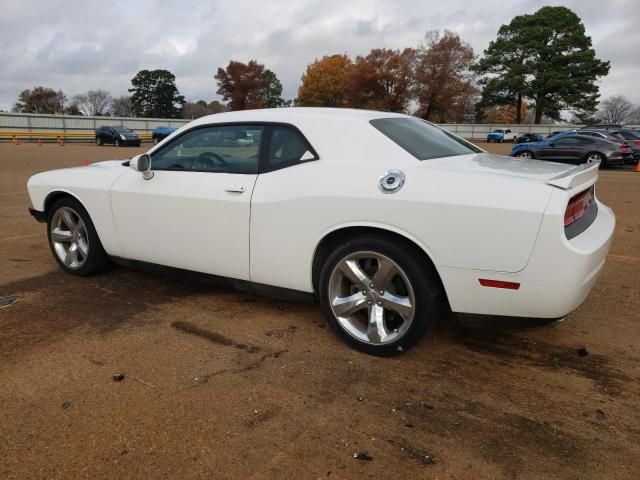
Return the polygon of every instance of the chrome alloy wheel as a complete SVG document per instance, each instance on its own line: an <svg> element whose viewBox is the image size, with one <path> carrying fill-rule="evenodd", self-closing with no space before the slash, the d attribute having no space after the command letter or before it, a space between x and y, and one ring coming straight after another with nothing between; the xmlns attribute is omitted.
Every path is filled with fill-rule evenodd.
<svg viewBox="0 0 640 480"><path fill-rule="evenodd" d="M85 262L87 258L89 250L89 244L87 230L85 225L82 219L76 211L69 207L62 207L55 211L51 221L50 236L55 253L63 264L69 268L74 269L80 269Z"/></svg>
<svg viewBox="0 0 640 480"><path fill-rule="evenodd" d="M331 274L328 291L331 308L338 322L345 331L358 340L374 345L381 345L397 340L407 332L413 322L415 314L415 294L406 273L391 259L379 253L368 251L360 251L348 255L339 261Z"/></svg>
<svg viewBox="0 0 640 480"><path fill-rule="evenodd" d="M526 151L519 155L520 158L532 159L532 154L530 152Z"/></svg>
<svg viewBox="0 0 640 480"><path fill-rule="evenodd" d="M597 154L590 154L587 158L587 163L593 163L602 162L602 158L601 155Z"/></svg>

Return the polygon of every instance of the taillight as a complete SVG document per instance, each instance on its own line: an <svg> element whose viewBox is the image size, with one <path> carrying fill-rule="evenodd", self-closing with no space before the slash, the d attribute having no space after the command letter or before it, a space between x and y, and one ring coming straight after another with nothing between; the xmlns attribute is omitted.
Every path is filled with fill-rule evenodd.
<svg viewBox="0 0 640 480"><path fill-rule="evenodd" d="M631 151L630 147L628 146L624 146L624 145L620 147L620 152L625 153L630 153Z"/></svg>
<svg viewBox="0 0 640 480"><path fill-rule="evenodd" d="M635 140L634 143L636 146L640 146L640 140Z"/></svg>
<svg viewBox="0 0 640 480"><path fill-rule="evenodd" d="M564 226L566 227L570 225L586 214L587 211L594 199L594 188L592 185L590 188L573 196L568 203L564 218Z"/></svg>

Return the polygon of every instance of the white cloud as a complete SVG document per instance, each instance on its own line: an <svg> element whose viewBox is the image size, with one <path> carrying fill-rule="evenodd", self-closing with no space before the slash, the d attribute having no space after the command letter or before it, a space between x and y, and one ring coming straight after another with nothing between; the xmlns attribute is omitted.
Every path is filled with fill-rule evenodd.
<svg viewBox="0 0 640 480"><path fill-rule="evenodd" d="M362 54L379 47L400 48L417 45L427 30L446 28L456 32L480 54L495 36L500 25L521 13L531 13L546 4L565 5L574 10L583 20L599 57L612 62L611 74L600 83L603 95L623 94L636 103L640 103L640 95L634 80L640 73L637 57L640 41L636 23L640 15L640 3L635 0L610 0L604 6L600 0L539 1L506 2L502 0L488 0L473 3L463 0L441 2L418 0L327 0L269 1L245 0L208 2L204 1L151 0L102 2L51 0L47 1L3 0L0 21L0 49L3 53L3 66L0 75L0 109L8 109L14 103L20 90L38 85L61 89L70 96L90 89L104 88L116 95L126 94L132 77L141 69L166 68L175 74L179 90L190 100L216 98L215 72L233 59L244 61L255 59L275 71L283 83L286 98L294 97L306 65L321 56L334 53Z"/></svg>

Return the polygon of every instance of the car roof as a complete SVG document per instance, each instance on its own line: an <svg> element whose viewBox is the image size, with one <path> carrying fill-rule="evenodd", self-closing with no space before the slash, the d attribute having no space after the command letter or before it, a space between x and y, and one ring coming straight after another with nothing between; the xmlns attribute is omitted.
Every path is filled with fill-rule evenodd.
<svg viewBox="0 0 640 480"><path fill-rule="evenodd" d="M295 122L302 122L314 120L324 120L331 121L335 119L367 122L374 119L395 117L402 118L411 118L407 115L380 111L342 108L315 107L287 107L283 108L259 109L227 112L213 114L194 120L193 125L232 122L281 122L286 123Z"/></svg>

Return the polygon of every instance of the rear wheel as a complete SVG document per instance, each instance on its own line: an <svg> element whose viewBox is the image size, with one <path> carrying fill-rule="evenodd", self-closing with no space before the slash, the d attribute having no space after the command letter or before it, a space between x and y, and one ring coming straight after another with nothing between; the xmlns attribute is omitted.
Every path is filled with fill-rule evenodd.
<svg viewBox="0 0 640 480"><path fill-rule="evenodd" d="M158 138L154 137L153 139L153 143L154 145L158 144Z"/></svg>
<svg viewBox="0 0 640 480"><path fill-rule="evenodd" d="M115 141L115 145L116 147L120 147L121 146L121 142L120 139L116 139Z"/></svg>
<svg viewBox="0 0 640 480"><path fill-rule="evenodd" d="M589 152L585 157L585 159L586 163L590 164L598 162L600 163L600 167L607 167L607 161L606 156L601 153L597 152Z"/></svg>
<svg viewBox="0 0 640 480"><path fill-rule="evenodd" d="M49 244L54 257L61 267L67 272L75 275L84 276L100 272L109 266L110 260L103 248L97 234L94 226L86 210L75 198L66 197L57 201L48 211L47 229Z"/></svg>
<svg viewBox="0 0 640 480"><path fill-rule="evenodd" d="M102 146L103 144L103 142L101 138L97 137L96 138L96 143L98 146Z"/></svg>
<svg viewBox="0 0 640 480"><path fill-rule="evenodd" d="M346 241L333 250L324 263L320 274L319 285L320 300L325 317L332 328L344 341L357 349L370 354L385 356L401 353L417 343L444 313L442 290L435 274L429 265L425 265L415 248L384 238L360 237Z"/></svg>
<svg viewBox="0 0 640 480"><path fill-rule="evenodd" d="M533 152L526 150L517 155L521 158L528 159L534 159L535 157L533 153Z"/></svg>

